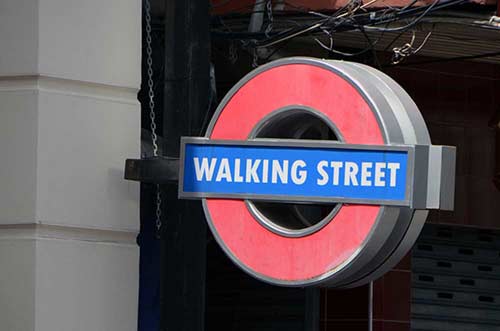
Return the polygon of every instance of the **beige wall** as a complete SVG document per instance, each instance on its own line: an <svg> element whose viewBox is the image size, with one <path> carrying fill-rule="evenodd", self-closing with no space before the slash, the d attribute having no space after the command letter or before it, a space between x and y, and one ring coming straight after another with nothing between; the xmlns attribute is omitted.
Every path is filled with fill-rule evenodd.
<svg viewBox="0 0 500 331"><path fill-rule="evenodd" d="M138 250L135 240L139 227L139 185L123 180L124 158L139 156L140 150L140 107L136 97L140 85L141 37L141 2L137 0L0 0L0 330L34 330L38 331L71 330L137 330Z"/></svg>

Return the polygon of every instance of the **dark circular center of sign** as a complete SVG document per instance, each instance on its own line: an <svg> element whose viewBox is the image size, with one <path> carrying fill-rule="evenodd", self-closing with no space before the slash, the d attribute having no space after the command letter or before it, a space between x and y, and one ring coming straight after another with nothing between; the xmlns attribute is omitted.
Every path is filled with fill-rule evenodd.
<svg viewBox="0 0 500 331"><path fill-rule="evenodd" d="M288 235L297 236L305 235L316 231L328 222L332 218L332 214L340 207L336 204L292 203L257 201L249 201L250 210L271 229ZM340 140L331 125L328 123L315 112L307 109L297 109L293 108L275 112L269 117L264 119L257 127L252 134L253 138L299 139L318 140Z"/></svg>

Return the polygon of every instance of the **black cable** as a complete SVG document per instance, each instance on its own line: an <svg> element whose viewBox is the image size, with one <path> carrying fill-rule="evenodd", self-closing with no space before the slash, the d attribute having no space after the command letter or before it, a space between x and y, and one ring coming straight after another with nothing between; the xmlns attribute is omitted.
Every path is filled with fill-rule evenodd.
<svg viewBox="0 0 500 331"><path fill-rule="evenodd" d="M278 42L287 41L291 36L296 37L305 33L310 32L311 29L316 29L315 26L320 26L324 23L327 23L338 16L344 10L349 7L352 3L357 0L351 0L339 9L335 11L332 15L324 18L315 22L315 23L308 26L304 28L298 28L294 31L289 32L289 34L282 36L284 37L275 36L276 39L267 41L267 43L263 44L257 45L257 47L267 47Z"/></svg>
<svg viewBox="0 0 500 331"><path fill-rule="evenodd" d="M273 55L287 46L291 40L291 38L283 43L278 47L277 47L267 56L263 59L262 58L263 62L268 62L269 60Z"/></svg>
<svg viewBox="0 0 500 331"><path fill-rule="evenodd" d="M372 30L383 31L392 32L405 31L416 25L438 4L440 0L435 0L424 12L410 23L405 26L394 28L380 28L376 27L366 26L364 27Z"/></svg>
<svg viewBox="0 0 500 331"><path fill-rule="evenodd" d="M250 40L257 47L268 47L286 40L300 36L306 33L311 34L315 33L321 28L328 27L332 32L340 32L359 29L359 26L364 25L366 29L385 32L385 31L396 32L404 32L422 21L430 12L450 6L466 2L466 0L452 0L442 4L438 4L439 0L435 0L431 5L417 8L412 8L405 10L395 10L378 18L373 19L373 12L358 14L346 19L338 19L336 16L352 2L350 2L338 10L332 15L326 18L321 19L307 25L287 29L274 34L270 38L260 33L250 33L246 32L234 33L222 33L215 31L215 37L228 37L231 39L243 39ZM405 17L419 13L419 16L410 23L404 26L395 28L389 28L375 27L372 25L388 24ZM385 9L379 12L387 13L387 9ZM387 19L388 15L392 18Z"/></svg>
<svg viewBox="0 0 500 331"><path fill-rule="evenodd" d="M400 38L403 34L407 32L408 31L401 31L384 49L383 52L385 52ZM384 32L386 32L385 30Z"/></svg>
<svg viewBox="0 0 500 331"><path fill-rule="evenodd" d="M406 10L401 10L396 13L397 16L390 19L376 21L369 25L376 25L386 23L390 23L400 19L413 16L418 13L423 12L416 20L415 18L414 24L410 23L411 26L406 28L410 28L415 25L429 13L435 11L448 7L461 4L469 2L466 0L452 0L445 3L439 4L439 0L435 0L431 5L422 7L408 9ZM404 27L389 29L386 31L395 31L394 29L401 29L406 27ZM375 31L376 29L371 28Z"/></svg>
<svg viewBox="0 0 500 331"><path fill-rule="evenodd" d="M450 58L437 59L433 60L429 60L413 62L408 62L401 64L389 65L385 65L382 67L386 68L388 67L405 66L420 65L427 64L440 63L444 62L459 61L469 60L481 58L490 57L500 56L500 51L494 51L496 52L492 52L475 55L465 56Z"/></svg>
<svg viewBox="0 0 500 331"><path fill-rule="evenodd" d="M369 47L355 53L351 53L343 52L333 48L327 48L323 47L323 48L332 53L335 54L345 57L356 57L363 54L368 52L371 51L371 47Z"/></svg>
<svg viewBox="0 0 500 331"><path fill-rule="evenodd" d="M405 10L412 7L414 4L418 2L418 0L413 0L412 2L408 4L404 7L400 10Z"/></svg>
<svg viewBox="0 0 500 331"><path fill-rule="evenodd" d="M399 10L398 15L401 17L413 16L421 12L427 10L430 6L434 5L432 4L424 6L410 8L404 7ZM444 2L440 1L436 6L435 4L433 11L439 10L448 7L461 4L466 3L469 1L467 0L449 0L451 1Z"/></svg>
<svg viewBox="0 0 500 331"><path fill-rule="evenodd" d="M320 44L321 47L334 54L340 55L346 57L356 57L360 55L362 55L370 51L374 51L374 47L382 38L384 34L384 32L382 32L379 37L366 48L354 53L349 53L340 51L333 48L324 47L324 46ZM377 57L377 61L378 63L378 59Z"/></svg>
<svg viewBox="0 0 500 331"><path fill-rule="evenodd" d="M248 9L253 7L256 5L265 3L269 0L260 0L262 1L257 1L251 4L246 5L234 8L233 10L235 11L239 11L243 9ZM222 3L216 5L212 5L212 8L218 8L226 5L235 0L227 0Z"/></svg>
<svg viewBox="0 0 500 331"><path fill-rule="evenodd" d="M379 62L377 54L376 55L375 45L367 34L363 26L360 26L359 28L361 32L362 32L368 43L370 47L370 51L371 50L374 62L380 70L381 69L382 69L381 63ZM380 38L379 39L380 41Z"/></svg>

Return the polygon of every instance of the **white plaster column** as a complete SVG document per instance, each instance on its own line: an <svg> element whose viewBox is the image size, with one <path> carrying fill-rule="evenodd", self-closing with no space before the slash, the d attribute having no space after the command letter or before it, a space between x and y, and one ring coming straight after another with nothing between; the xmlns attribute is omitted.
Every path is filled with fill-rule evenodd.
<svg viewBox="0 0 500 331"><path fill-rule="evenodd" d="M136 96L140 85L141 55L141 2L137 0L0 0L0 331L131 331L137 329L138 271L138 248L135 241L139 226L139 185L123 180L124 160L140 154L140 108Z"/></svg>

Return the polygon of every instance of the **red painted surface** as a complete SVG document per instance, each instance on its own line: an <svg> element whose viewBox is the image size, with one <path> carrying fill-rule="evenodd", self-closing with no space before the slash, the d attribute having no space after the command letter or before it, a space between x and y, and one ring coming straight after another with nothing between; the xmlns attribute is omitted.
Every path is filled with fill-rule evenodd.
<svg viewBox="0 0 500 331"><path fill-rule="evenodd" d="M230 252L242 263L256 273L280 280L299 281L321 276L337 268L344 262L354 256L370 232L380 208L376 206L355 205L343 206L333 220L319 231L309 236L298 238L283 237L268 230L255 220L241 200L207 199L207 206L212 219L212 225ZM300 64L291 64L273 68L258 75L242 86L227 104L219 117L210 137L212 139L245 140L258 122L266 115L282 107L293 105L304 105L322 112L335 123L347 143L370 144L383 144L383 136L374 115L366 102L356 89L342 78L327 70L316 66Z"/></svg>

